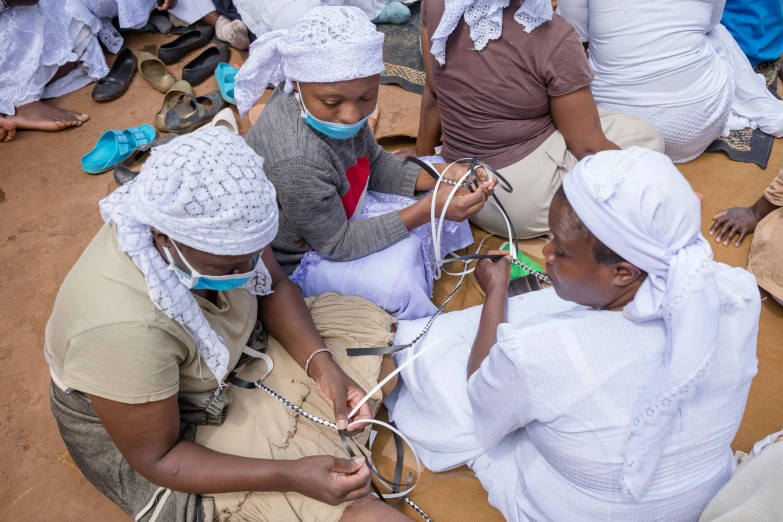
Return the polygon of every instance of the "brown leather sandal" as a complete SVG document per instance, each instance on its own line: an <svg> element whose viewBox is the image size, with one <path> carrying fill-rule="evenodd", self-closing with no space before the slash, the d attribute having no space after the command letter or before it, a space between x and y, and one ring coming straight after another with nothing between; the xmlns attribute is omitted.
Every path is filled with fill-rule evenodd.
<svg viewBox="0 0 783 522"><path fill-rule="evenodd" d="M174 106L165 114L165 126L167 131L177 134L183 134L196 129L210 122L218 112L227 107L227 103L223 99L219 90L208 93L203 96L196 97L191 94L180 94Z"/></svg>
<svg viewBox="0 0 783 522"><path fill-rule="evenodd" d="M151 150L155 147L166 144L175 138L175 135L169 134L136 148L130 156L120 163L114 166L113 176L118 187L132 180L139 174L140 170L133 170L132 168L141 162L146 160Z"/></svg>

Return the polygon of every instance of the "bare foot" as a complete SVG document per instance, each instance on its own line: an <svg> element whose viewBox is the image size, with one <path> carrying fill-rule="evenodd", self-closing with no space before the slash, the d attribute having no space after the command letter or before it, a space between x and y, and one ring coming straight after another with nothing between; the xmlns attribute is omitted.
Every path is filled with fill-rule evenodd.
<svg viewBox="0 0 783 522"><path fill-rule="evenodd" d="M13 122L2 116L0 116L0 142L8 142L12 140L15 136L16 132L16 124Z"/></svg>
<svg viewBox="0 0 783 522"><path fill-rule="evenodd" d="M378 107L376 107L372 114L370 116L368 120L368 124L372 131L375 132L380 115L380 111Z"/></svg>
<svg viewBox="0 0 783 522"><path fill-rule="evenodd" d="M16 114L5 118L14 123L17 129L52 131L59 131L70 127L79 126L90 118L88 115L65 110L47 104L40 101L36 101L16 108Z"/></svg>

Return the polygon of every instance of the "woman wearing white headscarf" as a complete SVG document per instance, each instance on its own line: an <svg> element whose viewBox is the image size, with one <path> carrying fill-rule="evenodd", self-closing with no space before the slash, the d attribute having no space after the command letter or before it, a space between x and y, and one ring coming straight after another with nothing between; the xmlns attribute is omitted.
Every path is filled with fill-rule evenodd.
<svg viewBox="0 0 783 522"><path fill-rule="evenodd" d="M375 302L397 318L410 319L431 315L436 309L430 300L435 270L432 235L423 225L430 222L433 195L414 200L414 192L433 189L435 182L424 170L383 150L366 122L376 107L380 74L384 69L382 54L384 37L359 9L351 7L320 7L312 10L288 31L276 31L259 38L236 78L236 97L240 113L245 114L271 83L279 86L248 135L248 144L266 159L265 171L275 186L281 214L280 231L272 245L278 261L307 296L329 291L360 296ZM443 254L468 246L473 242L466 219L480 210L497 180L484 181L483 189L471 194L461 188L451 203L445 218L463 223L448 223L443 243ZM445 175L456 180L467 171L464 165L453 165ZM449 191L440 190L435 205L438 216Z"/></svg>
<svg viewBox="0 0 783 522"><path fill-rule="evenodd" d="M52 379L51 406L69 453L85 476L102 492L137 521L211 521L221 512L232 512L232 520L272 521L405 520L399 513L380 501L368 499L369 472L362 459L349 460L336 431L306 420L260 390L230 387L232 371L249 382L259 380L315 416L335 420L338 428L347 429L347 412L376 384L381 367L380 357L346 359L345 349L353 343L389 344L392 319L376 306L362 300L329 294L305 301L276 262L268 246L279 229L275 190L263 174L263 159L227 129L215 128L184 136L154 150L138 176L99 203L105 223L63 282L46 329L45 352ZM371 405L356 414L358 419L372 416Z"/></svg>
<svg viewBox="0 0 783 522"><path fill-rule="evenodd" d="M635 147L625 151L607 151L584 159L568 174L549 211L553 240L543 249L553 288L507 300L509 262L480 262L475 275L488 296L483 307L449 314L432 327L425 342L442 341L441 353L429 353L401 373L404 382L390 416L420 451L424 463L435 472L468 462L489 492L489 499L509 521L552 520L695 521L708 502L729 479L734 465L731 448L757 367L756 348L760 301L753 277L745 271L714 262L709 244L700 232L700 203L693 190L665 155ZM395 343L406 343L422 326L414 322L400 322Z"/></svg>

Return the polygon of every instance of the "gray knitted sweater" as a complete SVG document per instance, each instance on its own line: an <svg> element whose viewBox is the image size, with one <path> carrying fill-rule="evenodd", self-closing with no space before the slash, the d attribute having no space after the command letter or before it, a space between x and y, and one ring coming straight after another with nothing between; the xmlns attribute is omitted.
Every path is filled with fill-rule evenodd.
<svg viewBox="0 0 783 522"><path fill-rule="evenodd" d="M325 259L340 261L354 260L382 250L406 237L409 233L397 212L360 220L348 220L341 198L351 188L344 172L356 164L358 158L369 157L370 169L369 190L412 197L420 169L383 150L367 125L356 137L345 140L332 139L315 131L301 119L299 105L295 97L278 88L247 136L247 142L264 160L265 173L276 188L280 215L279 231L272 245L276 258L287 273L292 274L306 252L314 249Z"/></svg>

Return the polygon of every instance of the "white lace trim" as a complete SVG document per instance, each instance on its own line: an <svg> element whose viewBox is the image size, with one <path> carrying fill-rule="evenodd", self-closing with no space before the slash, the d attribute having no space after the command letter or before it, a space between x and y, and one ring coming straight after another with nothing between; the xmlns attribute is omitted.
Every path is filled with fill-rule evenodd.
<svg viewBox="0 0 783 522"><path fill-rule="evenodd" d="M200 355L217 379L222 380L227 372L230 355L221 338L212 329L191 292L170 269L155 247L150 230L151 226L184 245L218 255L242 255L261 250L275 238L278 226L278 213L275 189L263 173L263 160L242 139L221 127L202 130L176 139L152 151L151 156L135 179L119 188L99 203L102 216L107 224L116 223L119 249L127 253L145 277L151 301L168 317L185 327L195 337ZM254 295L271 294L272 277L262 262L258 262L254 276L244 287Z"/></svg>
<svg viewBox="0 0 783 522"><path fill-rule="evenodd" d="M446 62L446 44L449 37L456 28L462 17L470 28L470 35L477 52L483 50L489 41L499 39L502 31L503 10L509 6L509 0L446 0L444 13L438 26L432 36L431 52L442 67ZM551 20L553 15L551 0L525 0L516 13L514 17L517 22L524 26L525 32L529 33L544 23Z"/></svg>
<svg viewBox="0 0 783 522"><path fill-rule="evenodd" d="M705 355L704 359L687 379L659 395L652 401L647 403L632 419L630 427L630 435L626 443L626 454L620 483L623 493L629 496L638 497L640 492L631 489L630 478L641 470L644 463L656 462L661 456L663 449L662 441L670 432L674 413L680 406L681 402L692 398L700 384L708 373L715 347L714 345ZM674 315L687 299L687 297L703 290L706 276L714 273L716 264L710 259L704 259L697 268L687 279L684 284L673 290L663 304L664 320L670 326ZM645 429L654 426L659 427L662 417L666 417L665 422L669 424L664 432L652 437L647 437L646 442L641 442L641 436ZM640 447L634 451L628 450L633 446L635 441Z"/></svg>
<svg viewBox="0 0 783 522"><path fill-rule="evenodd" d="M292 87L291 81L310 82L337 82L372 76L384 72L383 53L384 37L361 10L355 7L318 7L311 10L289 30L274 31L261 36L250 48L250 55L236 76L235 85L235 97L241 115L244 116L269 85L286 81L286 91L291 93Z"/></svg>

